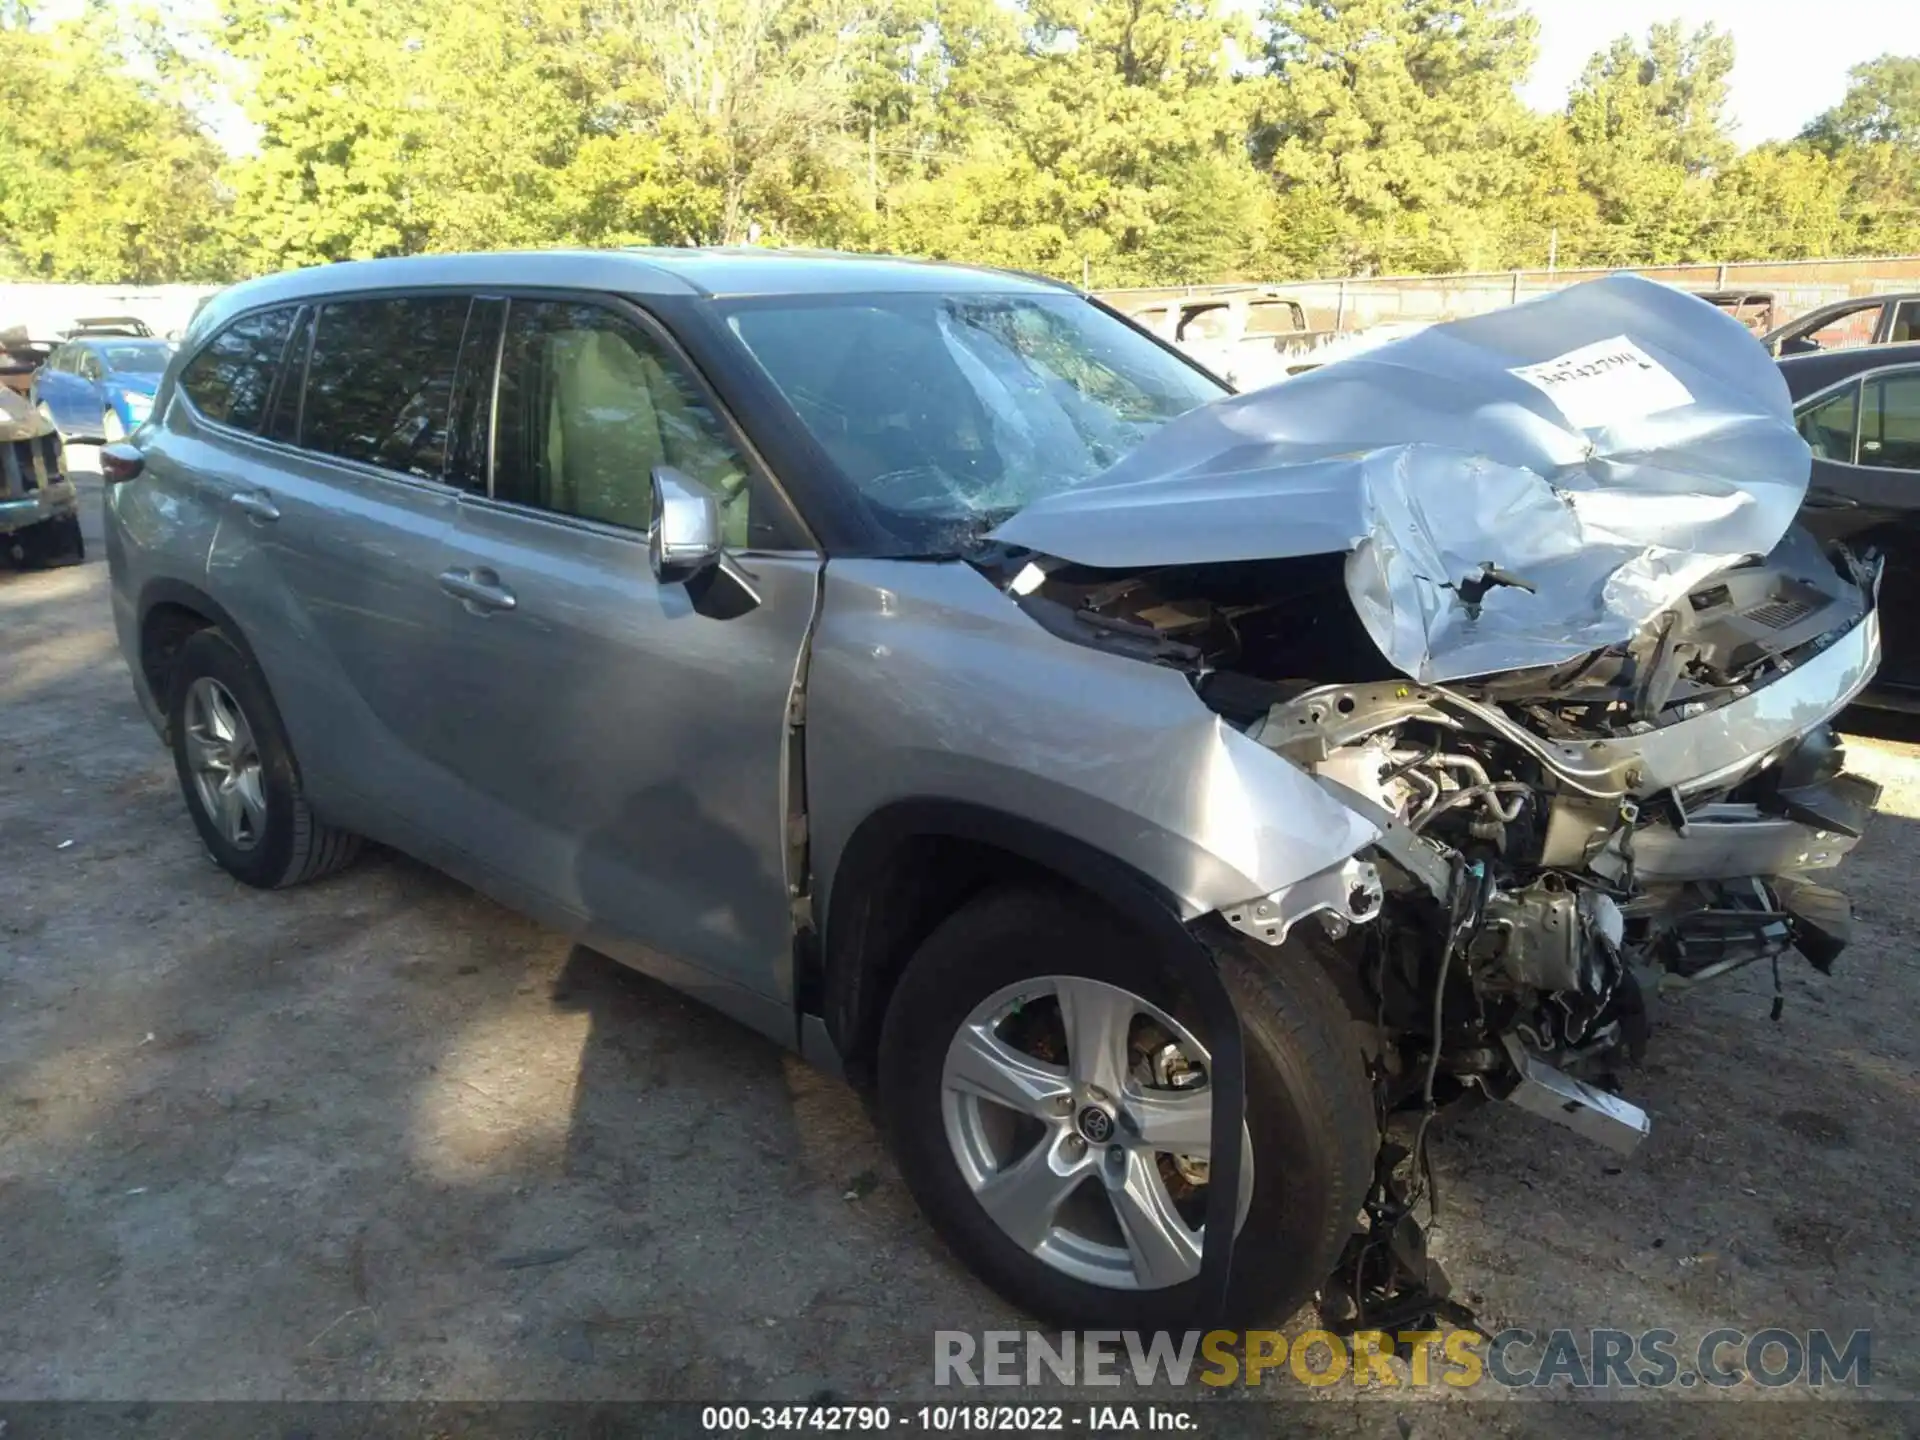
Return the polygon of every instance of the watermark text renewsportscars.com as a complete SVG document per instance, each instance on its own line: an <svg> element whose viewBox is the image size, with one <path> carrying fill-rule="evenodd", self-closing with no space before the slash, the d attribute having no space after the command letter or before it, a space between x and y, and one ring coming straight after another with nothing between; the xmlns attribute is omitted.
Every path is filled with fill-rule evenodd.
<svg viewBox="0 0 1920 1440"><path fill-rule="evenodd" d="M1670 1329L1506 1329L1488 1338L1469 1331L1361 1331L1345 1337L1316 1329L1292 1337L1279 1331L1133 1332L936 1331L932 1348L935 1386L966 1387L1055 1384L1102 1387L1122 1384L1221 1387L1291 1381L1311 1387L1338 1385L1379 1389L1435 1386L1464 1390L1490 1385L1503 1388L1724 1389L1740 1385L1868 1388L1872 1385L1872 1332L1766 1328L1748 1331L1723 1327L1689 1339Z"/></svg>

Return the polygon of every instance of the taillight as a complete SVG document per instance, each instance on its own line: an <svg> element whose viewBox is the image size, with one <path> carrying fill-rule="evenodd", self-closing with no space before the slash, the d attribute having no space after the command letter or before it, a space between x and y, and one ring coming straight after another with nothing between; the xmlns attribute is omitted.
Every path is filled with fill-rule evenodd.
<svg viewBox="0 0 1920 1440"><path fill-rule="evenodd" d="M144 466L144 458L140 451L130 444L122 442L102 446L99 452L100 466L103 481L110 485L131 481L141 474Z"/></svg>

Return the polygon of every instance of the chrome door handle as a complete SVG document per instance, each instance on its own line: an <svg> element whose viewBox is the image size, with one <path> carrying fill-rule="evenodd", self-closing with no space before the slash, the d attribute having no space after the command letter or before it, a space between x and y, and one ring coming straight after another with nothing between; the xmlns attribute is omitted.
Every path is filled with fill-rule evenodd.
<svg viewBox="0 0 1920 1440"><path fill-rule="evenodd" d="M270 496L263 492L237 492L231 498L232 505L260 523L276 521L280 518L280 512Z"/></svg>
<svg viewBox="0 0 1920 1440"><path fill-rule="evenodd" d="M482 569L478 573L457 567L442 572L438 579L440 588L446 593L470 605L485 610L511 611L517 606L517 597L489 570Z"/></svg>

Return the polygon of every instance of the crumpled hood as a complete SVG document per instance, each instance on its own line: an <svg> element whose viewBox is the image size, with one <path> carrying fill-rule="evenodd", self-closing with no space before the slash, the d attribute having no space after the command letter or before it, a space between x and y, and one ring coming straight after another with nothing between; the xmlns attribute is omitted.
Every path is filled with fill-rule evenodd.
<svg viewBox="0 0 1920 1440"><path fill-rule="evenodd" d="M1427 683L1565 661L1626 639L1718 568L1774 549L1806 494L1811 456L1795 429L1787 389L1773 361L1739 322L1703 301L1635 275L1597 280L1491 314L1443 325L1263 390L1227 398L1175 420L1100 477L1026 506L991 538L1082 565L1121 568L1347 553L1346 587L1370 635L1396 669ZM1498 586L1473 603L1459 587L1488 564L1534 587Z"/></svg>

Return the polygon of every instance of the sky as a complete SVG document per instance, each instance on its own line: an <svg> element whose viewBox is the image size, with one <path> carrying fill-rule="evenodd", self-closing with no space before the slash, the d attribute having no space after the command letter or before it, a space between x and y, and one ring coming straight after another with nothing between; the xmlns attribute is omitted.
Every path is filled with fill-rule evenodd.
<svg viewBox="0 0 1920 1440"><path fill-rule="evenodd" d="M1590 56L1624 32L1642 38L1653 23L1677 18L1690 28L1709 22L1734 34L1737 61L1731 78L1729 113L1742 146L1794 136L1808 120L1842 99L1849 67L1886 53L1920 55L1920 0L1529 0L1540 22L1540 55L1523 95L1536 109L1558 109Z"/></svg>

